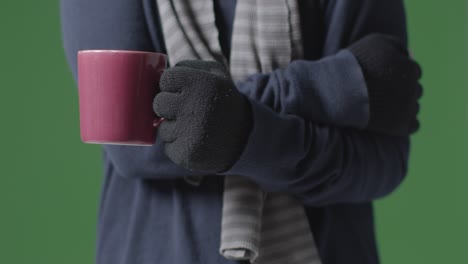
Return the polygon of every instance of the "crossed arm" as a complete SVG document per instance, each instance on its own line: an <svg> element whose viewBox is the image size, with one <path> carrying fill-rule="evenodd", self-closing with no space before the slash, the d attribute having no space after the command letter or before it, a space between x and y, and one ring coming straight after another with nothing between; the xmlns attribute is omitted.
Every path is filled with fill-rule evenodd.
<svg viewBox="0 0 468 264"><path fill-rule="evenodd" d="M327 57L319 61L302 61L293 63L283 72L274 72L268 75L255 75L238 88L250 98L254 120L253 128L248 143L239 160L227 173L244 175L259 183L265 190L284 192L297 196L305 204L313 206L332 203L368 201L383 196L396 188L406 174L409 148L409 137L394 137L361 130L369 120L369 103L366 91L366 86L358 61L347 51L338 52L363 36L373 32L379 32L397 36L405 40L406 34L402 1L379 1L367 0L352 5L347 1L325 1L322 5L326 30L323 52ZM76 50L91 48L155 50L146 28L148 16L141 16L143 7L136 5L134 1L121 1L114 12L108 12L103 16L93 15L91 9L98 10L92 1L62 0L62 24L65 48L71 68L76 77ZM163 153L160 141L153 148L114 146L104 146L105 159L112 162L121 176L151 179L172 178L205 174L188 171L175 165ZM298 88L297 82L310 84L305 91L288 93ZM114 21L133 21L117 27Z"/></svg>

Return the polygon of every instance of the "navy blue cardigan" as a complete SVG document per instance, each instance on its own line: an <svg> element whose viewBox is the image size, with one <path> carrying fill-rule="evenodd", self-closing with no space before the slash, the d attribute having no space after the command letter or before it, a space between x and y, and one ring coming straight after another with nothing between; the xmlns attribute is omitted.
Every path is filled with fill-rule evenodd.
<svg viewBox="0 0 468 264"><path fill-rule="evenodd" d="M301 20L306 59L293 62L286 68L266 74L256 74L237 84L239 90L250 98L254 116L253 130L240 160L225 174L237 174L249 177L267 191L288 193L296 197L304 204L324 264L378 264L373 218L372 201L393 191L403 179L407 170L409 138L380 135L363 130L369 118L368 101L365 83L358 62L345 47L367 34L377 32L399 36L406 41L406 23L402 0L324 0L300 0ZM163 153L161 143L157 142L153 147L103 146L104 177L99 214L96 260L98 264L209 264L232 263L218 255L223 184L221 175L207 175L200 186L193 186L183 180L184 176L201 174L187 171L173 164ZM83 49L121 49L165 52L155 0L61 0L61 13L64 47L71 68L76 80L76 52ZM224 53L229 54L235 0L215 0L215 8L221 43Z"/></svg>

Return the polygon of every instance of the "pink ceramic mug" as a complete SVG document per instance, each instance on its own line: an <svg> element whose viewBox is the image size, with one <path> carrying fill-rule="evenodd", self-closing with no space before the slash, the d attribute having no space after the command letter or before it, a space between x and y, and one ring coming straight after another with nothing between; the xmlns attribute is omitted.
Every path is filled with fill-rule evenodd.
<svg viewBox="0 0 468 264"><path fill-rule="evenodd" d="M167 57L163 54L149 52L114 50L84 50L78 52L78 78L81 140L86 143L136 145L153 145L156 138L156 127L162 120L155 115L152 108L152 102L159 89L159 79L166 66Z"/></svg>

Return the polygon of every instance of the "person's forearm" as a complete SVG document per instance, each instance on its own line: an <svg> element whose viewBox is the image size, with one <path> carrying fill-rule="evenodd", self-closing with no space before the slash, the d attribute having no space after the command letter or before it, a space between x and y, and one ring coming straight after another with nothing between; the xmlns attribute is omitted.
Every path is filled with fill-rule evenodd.
<svg viewBox="0 0 468 264"><path fill-rule="evenodd" d="M245 150L234 166L222 174L229 175L242 175L249 178L257 183L266 191L287 193L296 196L306 205L315 206L334 203L370 201L388 194L396 188L406 174L408 158L408 138L378 135L352 129L340 128L315 124L293 115L281 115L256 102L252 102L252 108L254 115L254 127Z"/></svg>
<svg viewBox="0 0 468 264"><path fill-rule="evenodd" d="M375 113L370 113L369 98L363 74L355 57L346 49L367 35L374 33L380 33L397 37L406 45L407 39L405 14L403 0L383 0L378 2L371 0L347 1L328 0L320 2L320 8L323 15L324 29L321 45L323 58L316 61L294 61L286 69L274 71L270 73L252 75L249 79L237 83L237 88L251 99L266 105L277 112L295 114L313 122L344 127L364 128L368 123L371 115L375 117ZM314 43L304 42L305 50ZM314 3L305 1L302 5L314 5ZM313 33L306 29L304 33L309 35ZM301 14L306 17L303 21L309 21L306 14ZM385 16L389 19L380 19Z"/></svg>
<svg viewBox="0 0 468 264"><path fill-rule="evenodd" d="M105 158L105 162L112 162L118 175L122 177L146 179L172 179L193 176L202 176L207 174L205 173L199 173L187 170L175 164L167 158L163 151L164 147L161 141L157 139L156 144L150 147L136 147L128 146L104 145L103 148Z"/></svg>
<svg viewBox="0 0 468 264"><path fill-rule="evenodd" d="M369 119L369 104L365 81L356 58L347 50L343 50L335 54L317 61L298 60L291 63L287 68L263 74L254 74L244 81L235 83L239 90L253 100L268 106L276 112L301 116L305 119L317 123L344 127L365 128Z"/></svg>
<svg viewBox="0 0 468 264"><path fill-rule="evenodd" d="M306 114L298 107L302 102L286 96L278 101L279 90L264 90L261 86L251 85L260 91L255 94L248 94L251 99L255 118L254 126L249 142L240 159L226 174L237 174L247 176L267 190L293 194L307 205L318 205L334 203L368 201L386 195L396 188L405 176L408 164L409 142L408 137L395 137L348 128L323 125L308 121L302 117L285 114L295 112L319 120L323 120L311 113ZM407 39L403 0L374 1L370 0L348 1L328 0L321 2L327 32L324 39L323 55L332 58L340 50L350 45L367 34L377 32L399 37L405 44ZM336 111L321 113L330 121L340 120L339 109L347 109L338 107ZM364 116L358 114L357 119L352 118L350 124L360 124L354 120L365 120ZM263 86L276 79L263 78ZM314 87L308 85L310 94L315 93ZM269 105L275 110L284 114L279 114L269 109ZM326 92L322 98L335 94ZM310 62L308 66L312 67L315 62ZM246 92L240 85L239 90ZM345 88L363 88L359 86ZM385 15L389 19L381 19ZM269 91L265 96L263 91ZM317 109L327 109L322 106Z"/></svg>

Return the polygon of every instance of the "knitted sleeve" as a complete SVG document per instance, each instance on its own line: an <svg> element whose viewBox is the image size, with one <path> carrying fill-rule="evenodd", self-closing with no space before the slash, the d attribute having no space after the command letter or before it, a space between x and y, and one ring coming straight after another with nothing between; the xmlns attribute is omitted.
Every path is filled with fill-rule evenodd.
<svg viewBox="0 0 468 264"><path fill-rule="evenodd" d="M372 133L350 127L340 127L308 121L305 117L293 113L301 109L297 102L305 104L301 99L283 95L292 95L276 87L280 94L268 89L250 95L254 118L254 127L248 143L240 159L226 174L238 174L251 178L268 191L289 193L299 198L304 204L314 206L336 203L369 201L389 194L400 184L407 172L409 145L409 137L394 137ZM385 1L330 1L323 9L327 31L325 35L324 55L331 55L367 34L376 32L394 35L406 40L406 24L402 1L389 0ZM324 109L332 109L333 105L349 110L324 111L337 122L346 122L350 126L358 127L366 119L364 110L346 101L347 94L340 105L335 102L333 91L320 91L322 98L333 98L334 100L309 101L309 110L316 107L320 113ZM359 91L361 84L357 75L349 74L349 68L336 66L333 73L338 78L349 78L344 82L350 91ZM334 81L331 75L323 74L316 77L316 87L327 87L332 90L327 84ZM274 87L273 83L290 85L294 82L280 80L268 83ZM349 93L349 98L363 99L362 94ZM301 78L311 78L314 74L310 72ZM298 70L306 68L311 65L302 65ZM353 63L350 59L347 65L352 67ZM298 97L304 94L295 93ZM346 53L341 55L346 58Z"/></svg>

